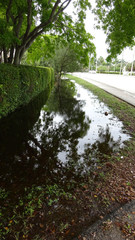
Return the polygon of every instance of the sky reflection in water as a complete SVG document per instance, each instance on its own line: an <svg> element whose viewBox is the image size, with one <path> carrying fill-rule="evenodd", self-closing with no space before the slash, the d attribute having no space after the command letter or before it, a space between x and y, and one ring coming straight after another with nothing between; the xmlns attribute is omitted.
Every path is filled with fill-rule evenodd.
<svg viewBox="0 0 135 240"><path fill-rule="evenodd" d="M83 124L84 122L87 126L84 132L77 136L75 145L72 151L76 152L76 156L82 160L83 160L84 154L88 149L91 155L97 151L104 154L104 153L109 154L114 151L118 150L119 148L124 146L123 142L129 139L129 136L123 132L123 125L121 121L111 113L109 108L102 102L100 102L96 96L92 94L89 90L83 88L79 85L75 83L76 89L76 94L74 98L77 104L80 104L80 113L84 113ZM69 160L71 155L71 142L74 140L69 137L69 141L65 145L66 151L60 151L58 154L58 158L62 161L60 162L65 162ZM68 121L63 114L59 113L55 113L53 120L53 125L57 128L64 122L65 126ZM79 113L78 115L78 119L73 126L69 124L68 132L74 132L74 134L78 131L79 123ZM75 113L75 110L73 109L71 118L71 120ZM105 112L109 113L106 117ZM67 102L66 105L71 103Z"/></svg>
<svg viewBox="0 0 135 240"><path fill-rule="evenodd" d="M1 143L0 148L0 178L1 184L8 185L21 182L23 185L56 183L60 181L69 181L69 179L79 178L84 174L88 172L96 158L98 154L110 154L115 151L120 147L123 147L123 142L129 139L129 135L125 134L122 129L123 127L122 123L115 117L111 114L109 109L101 102L91 92L72 82L66 81L62 86L54 90L46 104L43 107L44 98L41 102L41 104L36 105L39 100L25 108L7 121L6 126L3 125L3 131L0 136ZM105 116L105 112L108 112L108 116ZM42 100L43 96L40 97ZM43 106L41 110L41 105Z"/></svg>

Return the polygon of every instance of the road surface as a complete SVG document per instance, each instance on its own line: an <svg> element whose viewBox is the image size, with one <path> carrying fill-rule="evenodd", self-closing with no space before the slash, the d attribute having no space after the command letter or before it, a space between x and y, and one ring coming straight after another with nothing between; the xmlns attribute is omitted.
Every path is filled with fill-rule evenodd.
<svg viewBox="0 0 135 240"><path fill-rule="evenodd" d="M77 72L72 74L73 75L81 78L101 88L119 98L125 101L134 106L135 106L135 76L128 76L112 74L95 74L83 72Z"/></svg>

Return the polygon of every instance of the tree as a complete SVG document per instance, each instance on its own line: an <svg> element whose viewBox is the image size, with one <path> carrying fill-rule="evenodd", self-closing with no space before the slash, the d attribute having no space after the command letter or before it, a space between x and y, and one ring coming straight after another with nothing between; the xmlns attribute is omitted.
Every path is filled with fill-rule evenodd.
<svg viewBox="0 0 135 240"><path fill-rule="evenodd" d="M79 31L84 25L84 20L86 16L85 12L88 6L90 8L90 4L88 0L80 1L82 0L22 0L24 1L16 0L1 0L0 3L0 50L4 55L4 63L10 62L9 63L19 64L23 56L26 51L37 37L46 32L50 31L54 33L54 31L61 34L67 34L67 38L71 38L75 34L79 35ZM72 1L76 9L78 18L75 25L73 25L72 17L65 13L65 10Z"/></svg>
<svg viewBox="0 0 135 240"><path fill-rule="evenodd" d="M96 0L96 7L94 11L98 17L98 21L99 25L101 23L103 29L107 35L107 39L106 42L108 43L109 47L108 51L109 55L109 58L114 58L119 54L121 53L124 48L128 46L131 47L135 44L135 29L134 25L135 19L135 1L133 0Z"/></svg>
<svg viewBox="0 0 135 240"><path fill-rule="evenodd" d="M42 35L37 38L27 52L24 62L26 64L39 65L53 67L55 71L58 80L60 79L62 72L71 72L79 70L82 70L83 68L88 66L89 62L89 53L95 54L95 48L94 44L90 41L91 36L87 33L84 31L82 31L83 35L83 37L82 41L78 41L78 39L75 39L71 38L68 42L67 40L63 35L63 37L47 35Z"/></svg>
<svg viewBox="0 0 135 240"><path fill-rule="evenodd" d="M97 64L98 66L102 65L106 65L104 58L101 56L97 59Z"/></svg>
<svg viewBox="0 0 135 240"><path fill-rule="evenodd" d="M81 63L81 60L80 60L78 55L73 48L69 45L67 46L60 46L55 52L55 54L53 58L50 58L50 62L49 60L50 65L54 68L56 76L56 80L59 81L61 78L62 73L71 72L80 70L81 71L84 65L84 64ZM87 59L87 56L86 57ZM87 63L87 60L86 61Z"/></svg>
<svg viewBox="0 0 135 240"><path fill-rule="evenodd" d="M58 40L58 36L45 35L41 35L36 38L36 39L30 47L26 52L23 58L22 59L21 63L23 64L34 65L42 65L44 66L46 62L47 64L48 59L54 56L55 52L56 44Z"/></svg>
<svg viewBox="0 0 135 240"><path fill-rule="evenodd" d="M128 63L126 66L126 71L132 71L130 70L135 71L135 61L132 63Z"/></svg>

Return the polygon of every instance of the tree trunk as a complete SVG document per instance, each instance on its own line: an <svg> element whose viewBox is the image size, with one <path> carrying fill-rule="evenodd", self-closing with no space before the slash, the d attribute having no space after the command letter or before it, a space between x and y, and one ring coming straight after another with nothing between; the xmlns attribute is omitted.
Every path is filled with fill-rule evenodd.
<svg viewBox="0 0 135 240"><path fill-rule="evenodd" d="M19 65L20 63L20 55L21 49L19 48L17 48L15 52L15 54L13 64L15 65Z"/></svg>
<svg viewBox="0 0 135 240"><path fill-rule="evenodd" d="M15 65L19 65L24 54L29 47L32 43L33 42L32 40L27 48L25 43L23 46L21 46L16 48L14 59L13 64Z"/></svg>
<svg viewBox="0 0 135 240"><path fill-rule="evenodd" d="M12 64L13 60L14 49L13 45L10 50L10 55L8 61L8 63Z"/></svg>
<svg viewBox="0 0 135 240"><path fill-rule="evenodd" d="M2 61L2 51L0 49L0 64Z"/></svg>
<svg viewBox="0 0 135 240"><path fill-rule="evenodd" d="M21 60L23 56L27 49L24 47L23 47L20 52L20 63L21 61Z"/></svg>
<svg viewBox="0 0 135 240"><path fill-rule="evenodd" d="M3 48L4 58L4 63L7 63L8 62L7 55L7 51L5 47Z"/></svg>

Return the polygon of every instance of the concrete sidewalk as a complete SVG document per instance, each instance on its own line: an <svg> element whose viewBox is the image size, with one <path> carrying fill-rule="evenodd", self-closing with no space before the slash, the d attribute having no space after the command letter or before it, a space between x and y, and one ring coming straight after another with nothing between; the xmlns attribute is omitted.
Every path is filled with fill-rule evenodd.
<svg viewBox="0 0 135 240"><path fill-rule="evenodd" d="M98 221L94 224L88 229L84 232L77 238L73 239L76 240L135 240L135 200L133 200L117 210L111 214L106 216L101 220Z"/></svg>
<svg viewBox="0 0 135 240"><path fill-rule="evenodd" d="M119 89L115 87L110 86L104 83L99 82L94 80L85 80L99 87L109 93L110 93L115 96L121 99L126 102L127 102L132 105L135 106L135 95L132 93Z"/></svg>
<svg viewBox="0 0 135 240"><path fill-rule="evenodd" d="M99 78L99 81L97 80L99 76L100 79L100 75L96 74L96 75L87 74L86 72L86 74L80 73L73 73L73 75L81 78L99 87L109 93L110 93L115 96L132 105L135 106L135 93L130 91L130 92L125 90L125 88L123 89L118 88L120 87L113 86L110 84L109 86L109 80L107 84L107 81L102 82ZM94 79L91 78L96 78Z"/></svg>

